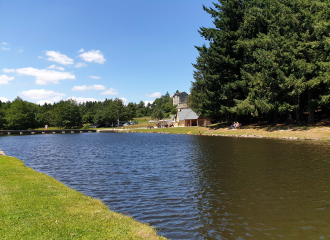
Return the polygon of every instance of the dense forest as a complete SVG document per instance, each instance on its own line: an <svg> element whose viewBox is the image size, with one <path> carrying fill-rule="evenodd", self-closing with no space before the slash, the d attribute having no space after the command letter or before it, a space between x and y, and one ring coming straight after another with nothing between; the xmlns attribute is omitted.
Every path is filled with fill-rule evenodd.
<svg viewBox="0 0 330 240"><path fill-rule="evenodd" d="M306 122L310 123L329 118L330 112L330 2L326 0L221 0L212 7L208 8L204 6L204 10L213 18L214 27L210 28L201 27L199 32L209 44L196 47L199 53L197 60L193 65L195 69L189 102L190 107L199 113L217 120L261 121L297 123Z"/></svg>
<svg viewBox="0 0 330 240"><path fill-rule="evenodd" d="M13 102L0 102L0 129L22 130L27 129L33 129L43 127L47 124L47 125L60 128L80 128L84 124L93 124L97 125L116 124L119 118L120 121L129 121L135 118L139 118L147 116L160 119L164 117L168 117L171 113L175 112L175 107L169 93L166 94L156 99L152 104L148 103L147 105L142 101L139 103L129 103L125 106L121 99L105 99L105 101L78 103L73 100L62 101L52 104L37 105L37 104L25 101L18 96Z"/></svg>

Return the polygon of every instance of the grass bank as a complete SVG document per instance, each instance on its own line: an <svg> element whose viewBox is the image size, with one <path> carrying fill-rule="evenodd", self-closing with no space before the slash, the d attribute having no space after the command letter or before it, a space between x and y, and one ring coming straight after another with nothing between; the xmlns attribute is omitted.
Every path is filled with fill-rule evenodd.
<svg viewBox="0 0 330 240"><path fill-rule="evenodd" d="M285 138L298 139L304 139L311 140L315 139L322 140L330 140L330 126L310 126L306 125L302 126L286 125L248 125L236 130L230 130L228 124L216 124L205 127L186 127L164 128L142 129L132 129L132 131L137 132L167 133L174 134L198 134L199 132L203 135L223 135L228 136L251 137L256 137L277 138L281 139Z"/></svg>
<svg viewBox="0 0 330 240"><path fill-rule="evenodd" d="M152 227L141 223L129 217L110 211L100 200L89 197L68 187L54 179L25 166L23 162L15 158L6 156L0 156L0 235L2 239L69 239L73 238L82 239L166 239L158 236Z"/></svg>

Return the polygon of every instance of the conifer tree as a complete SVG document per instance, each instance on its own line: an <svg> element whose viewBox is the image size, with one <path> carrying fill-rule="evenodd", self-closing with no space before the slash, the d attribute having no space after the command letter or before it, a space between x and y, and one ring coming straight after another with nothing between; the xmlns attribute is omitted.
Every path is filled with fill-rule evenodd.
<svg viewBox="0 0 330 240"><path fill-rule="evenodd" d="M238 99L242 98L243 92L242 87L245 84L241 82L240 70L242 63L243 52L235 47L237 41L240 36L240 24L242 23L244 12L242 0L219 0L218 4L214 4L214 8L206 8L204 5L204 10L211 15L214 20L215 28L200 28L199 33L209 42L209 46L196 47L199 53L197 60L197 64L192 65L196 68L194 75L196 83L192 85L192 95L190 100L196 111L204 115L218 119L225 114L230 114L230 108L235 105L234 99Z"/></svg>

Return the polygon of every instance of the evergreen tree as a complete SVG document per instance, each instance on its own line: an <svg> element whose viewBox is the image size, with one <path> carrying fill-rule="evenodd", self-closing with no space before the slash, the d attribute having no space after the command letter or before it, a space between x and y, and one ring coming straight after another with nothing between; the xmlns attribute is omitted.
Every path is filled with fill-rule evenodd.
<svg viewBox="0 0 330 240"><path fill-rule="evenodd" d="M242 65L243 54L242 50L236 47L237 40L240 38L240 27L242 23L244 14L244 1L240 0L219 0L218 4L214 4L214 8L206 8L204 5L204 10L213 17L215 28L208 28L202 27L199 32L209 43L209 47L205 45L201 47L196 47L199 53L199 57L197 59L197 63L192 65L196 68L194 75L196 83L192 85L192 89L190 101L197 112L203 115L219 119L223 116L231 113L231 108L235 106L235 99L244 99L244 89L245 83L242 82L240 70Z"/></svg>
<svg viewBox="0 0 330 240"><path fill-rule="evenodd" d="M314 123L315 119L315 107L322 103L328 103L328 95L324 89L329 89L328 76L329 70L329 49L328 45L329 17L328 10L329 4L322 1L306 1L298 0L290 1L278 0L276 1L264 0L256 11L247 11L245 18L244 28L249 29L255 27L257 16L267 30L259 33L256 38L249 39L245 38L238 43L250 57L245 63L242 69L243 75L243 79L249 83L249 92L248 96L245 100L238 103L238 109L243 110L252 105L256 111L269 112L274 112L280 114L287 114L289 119L293 119L292 112L296 112L295 117L298 124L301 120L301 114L304 109L309 111L308 123ZM259 16L263 16L261 21Z"/></svg>

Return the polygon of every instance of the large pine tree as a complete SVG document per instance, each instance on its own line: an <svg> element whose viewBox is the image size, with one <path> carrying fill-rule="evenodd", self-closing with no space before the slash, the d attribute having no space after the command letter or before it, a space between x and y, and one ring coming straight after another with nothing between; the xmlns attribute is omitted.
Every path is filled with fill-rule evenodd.
<svg viewBox="0 0 330 240"><path fill-rule="evenodd" d="M215 8L204 8L214 19L215 28L200 28L200 34L209 42L209 46L197 47L199 54L195 65L194 80L191 89L190 105L200 113L218 119L222 116L231 114L238 115L268 115L270 119L275 120L282 114L292 121L294 117L299 124L303 112L308 111L308 123L315 123L315 110L317 106L330 104L330 66L329 62L330 46L330 13L330 2L323 0L247 0L243 1L235 0L219 0L219 4L214 4Z"/></svg>
<svg viewBox="0 0 330 240"><path fill-rule="evenodd" d="M240 36L240 26L242 22L244 14L243 0L220 0L218 4L214 4L214 8L206 8L204 5L204 10L211 15L214 20L215 28L209 28L201 27L199 33L209 42L209 46L196 47L199 53L199 57L197 59L197 63L192 65L197 69L194 74L195 82L192 86L191 91L192 95L190 101L195 110L203 115L219 119L224 115L230 113L230 109L235 105L234 99L241 99L243 94L241 76L240 69L242 65L243 52L235 47L236 43Z"/></svg>

